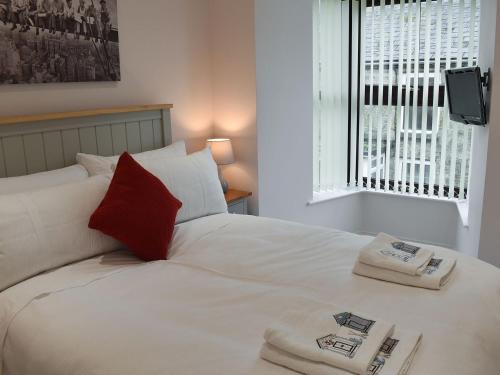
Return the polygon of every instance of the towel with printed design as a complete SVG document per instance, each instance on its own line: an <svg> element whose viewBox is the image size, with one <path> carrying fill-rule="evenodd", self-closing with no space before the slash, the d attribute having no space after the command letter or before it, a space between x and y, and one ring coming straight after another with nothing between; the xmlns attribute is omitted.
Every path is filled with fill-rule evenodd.
<svg viewBox="0 0 500 375"><path fill-rule="evenodd" d="M415 276L423 274L428 264L434 256L434 252L427 248L406 243L384 233L381 233L371 242L361 250L358 260L361 263L371 266Z"/></svg>
<svg viewBox="0 0 500 375"><path fill-rule="evenodd" d="M377 355L381 346L394 333L394 325L381 320L372 318L364 314L346 311L330 307L317 307L313 309L306 308L285 313L279 321L272 327L266 330L264 337L267 344L290 354L312 361L321 363L357 374L366 374Z"/></svg>

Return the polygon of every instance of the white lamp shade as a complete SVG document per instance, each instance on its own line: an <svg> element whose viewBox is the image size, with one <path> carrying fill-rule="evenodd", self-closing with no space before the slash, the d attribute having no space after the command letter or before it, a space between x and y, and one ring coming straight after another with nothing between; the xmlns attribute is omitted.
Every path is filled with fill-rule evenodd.
<svg viewBox="0 0 500 375"><path fill-rule="evenodd" d="M218 165L225 165L234 163L234 157L232 145L230 139L207 139L207 145L211 150L213 157L215 161Z"/></svg>

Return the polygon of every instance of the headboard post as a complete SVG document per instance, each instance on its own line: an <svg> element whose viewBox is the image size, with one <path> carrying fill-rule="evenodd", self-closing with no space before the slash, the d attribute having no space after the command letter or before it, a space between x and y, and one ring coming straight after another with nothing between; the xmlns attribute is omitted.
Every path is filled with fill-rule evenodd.
<svg viewBox="0 0 500 375"><path fill-rule="evenodd" d="M165 144L167 145L172 143L172 136L171 121L171 117L170 108L165 108L167 109L162 109L162 124L164 140Z"/></svg>

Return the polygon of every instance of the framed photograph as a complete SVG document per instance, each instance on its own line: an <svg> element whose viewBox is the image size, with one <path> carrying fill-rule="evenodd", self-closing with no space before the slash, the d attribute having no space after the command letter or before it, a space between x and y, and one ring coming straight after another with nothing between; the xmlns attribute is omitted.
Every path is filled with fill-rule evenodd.
<svg viewBox="0 0 500 375"><path fill-rule="evenodd" d="M25 84L48 83L120 81L119 36L117 10L117 0L0 0L0 84Z"/></svg>

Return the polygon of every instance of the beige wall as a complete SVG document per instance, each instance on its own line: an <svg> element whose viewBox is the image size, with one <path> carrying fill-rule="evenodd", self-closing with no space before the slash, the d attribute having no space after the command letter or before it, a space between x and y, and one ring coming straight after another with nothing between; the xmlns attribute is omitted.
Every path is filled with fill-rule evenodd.
<svg viewBox="0 0 500 375"><path fill-rule="evenodd" d="M254 0L211 0L212 40L213 111L214 127L214 132L217 137L227 137L232 139L236 158L236 164L225 167L223 172L232 187L243 190L252 191L254 195L250 203L250 209L252 213L257 213L257 180L258 176L256 122L256 86Z"/></svg>
<svg viewBox="0 0 500 375"><path fill-rule="evenodd" d="M173 113L173 134L175 139L186 138L190 149L197 149L203 145L206 138L212 135L212 104L209 0L150 0L146 1L128 0L119 0L120 47L122 74L122 81L117 83L48 84L42 85L4 86L0 87L0 116L95 108L119 105L157 103L173 103L175 107Z"/></svg>
<svg viewBox="0 0 500 375"><path fill-rule="evenodd" d="M224 172L232 187L253 192L251 211L257 214L257 156L255 115L256 111L254 17L254 0L149 0L146 5L134 0L119 0L120 46L122 81L118 83L94 83L0 86L0 116L43 113L135 104L164 103L173 103L173 139L186 139L190 152L203 147L206 139L215 135L233 138L237 163L224 168Z"/></svg>

